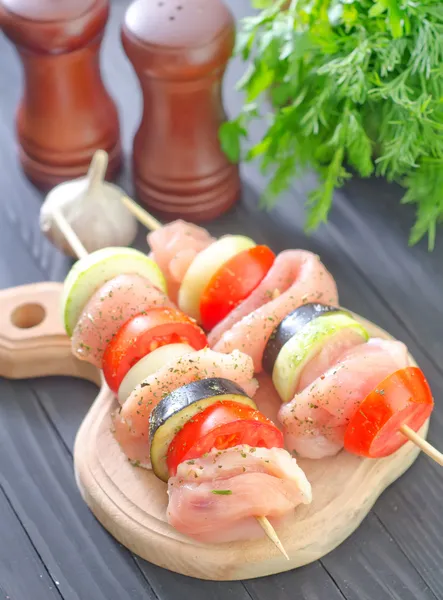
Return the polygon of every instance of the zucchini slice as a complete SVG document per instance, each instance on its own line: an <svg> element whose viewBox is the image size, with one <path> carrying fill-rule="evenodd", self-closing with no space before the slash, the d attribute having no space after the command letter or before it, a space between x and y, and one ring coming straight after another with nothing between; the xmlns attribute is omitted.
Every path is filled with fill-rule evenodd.
<svg viewBox="0 0 443 600"><path fill-rule="evenodd" d="M169 362L173 361L188 353L195 352L195 349L186 344L176 343L178 344L169 344L158 348L142 358L129 370L123 379L118 390L118 401L122 406L129 396L138 384Z"/></svg>
<svg viewBox="0 0 443 600"><path fill-rule="evenodd" d="M236 255L255 246L255 243L248 237L237 235L227 235L213 243L198 254L192 262L185 275L180 287L178 301L179 308L187 315L201 322L200 307L200 300L203 292L213 276L223 264Z"/></svg>
<svg viewBox="0 0 443 600"><path fill-rule="evenodd" d="M331 312L350 315L351 314L338 307L316 303L308 303L297 308L286 316L274 330L267 343L265 349L263 356L263 368L268 374L272 374L275 362L279 353L282 348L292 337L300 332L303 327L316 318L323 315L332 313Z"/></svg>
<svg viewBox="0 0 443 600"><path fill-rule="evenodd" d="M170 479L166 460L168 448L177 432L195 415L215 403L223 401L232 401L250 406L256 409L256 404L251 398L247 396L243 389L233 382L223 378L209 378L189 383L176 389L160 401L151 413L150 420L150 457L153 470L157 477L166 482Z"/></svg>
<svg viewBox="0 0 443 600"><path fill-rule="evenodd" d="M77 261L68 274L65 280L62 301L62 312L64 324L67 334L71 336L83 309L94 292L108 281L121 274L137 274L147 279L155 286L165 293L167 289L164 277L159 267L151 258L139 251L131 248L121 247L108 247L96 251Z"/></svg>
<svg viewBox="0 0 443 600"><path fill-rule="evenodd" d="M275 362L272 374L272 380L283 402L288 402L293 398L296 392L302 370L309 361L313 359L323 346L332 336L345 329L351 330L360 335L363 341L369 340L369 335L365 328L349 315L344 312L332 312L310 321L285 343L279 353Z"/></svg>

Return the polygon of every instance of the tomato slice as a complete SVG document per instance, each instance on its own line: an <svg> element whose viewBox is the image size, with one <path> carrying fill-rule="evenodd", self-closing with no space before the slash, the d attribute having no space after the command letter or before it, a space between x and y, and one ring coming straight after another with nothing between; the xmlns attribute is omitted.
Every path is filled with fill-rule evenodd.
<svg viewBox="0 0 443 600"><path fill-rule="evenodd" d="M169 446L167 456L167 463L170 475L175 475L178 465L184 461L197 458L214 448L221 450L245 443L251 447L284 448L283 434L274 424L257 410L251 407L232 401L220 401L210 406L195 416L178 432Z"/></svg>
<svg viewBox="0 0 443 600"><path fill-rule="evenodd" d="M345 450L357 455L372 458L377 458L389 456L409 440L400 432L400 427L404 424L417 432L430 415L434 404L430 387L422 371L417 367L407 367L393 373L386 378L367 396L351 419L345 432L344 441Z"/></svg>
<svg viewBox="0 0 443 600"><path fill-rule="evenodd" d="M275 254L266 246L260 245L239 253L226 262L213 276L206 287L201 297L200 304L201 323L208 332L233 310L236 306L251 294L264 278L270 269L275 259Z"/></svg>
<svg viewBox="0 0 443 600"><path fill-rule="evenodd" d="M181 343L187 344L196 350L202 349L208 345L207 339L202 329L197 325L195 321L176 309L166 308L156 308L149 311L145 314L135 316L125 323L109 343L105 350L103 358L103 371L107 384L113 392L117 393L120 385L128 371L142 358L159 347L170 344Z"/></svg>

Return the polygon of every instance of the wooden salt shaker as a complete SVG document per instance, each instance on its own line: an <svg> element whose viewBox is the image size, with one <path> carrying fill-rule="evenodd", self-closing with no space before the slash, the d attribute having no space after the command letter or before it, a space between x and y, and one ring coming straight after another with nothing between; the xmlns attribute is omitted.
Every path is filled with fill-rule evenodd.
<svg viewBox="0 0 443 600"><path fill-rule="evenodd" d="M234 18L221 0L136 0L127 10L122 30L123 45L140 81L144 102L144 110L142 120L134 140L133 155L133 168L136 192L141 202L168 218L184 218L198 223L216 217L228 209L238 199L240 188L238 166L229 163L219 144L218 130L225 117L221 96L223 75L232 52L235 36Z"/></svg>
<svg viewBox="0 0 443 600"><path fill-rule="evenodd" d="M0 21L3 31L17 47L24 69L24 96L19 106L16 121L21 163L26 174L37 186L46 189L67 180L83 176L87 173L94 152L99 148L109 153L108 179L115 176L121 164L121 150L118 114L113 101L107 92L102 81L99 66L99 51L109 12L108 0L0 0Z"/></svg>

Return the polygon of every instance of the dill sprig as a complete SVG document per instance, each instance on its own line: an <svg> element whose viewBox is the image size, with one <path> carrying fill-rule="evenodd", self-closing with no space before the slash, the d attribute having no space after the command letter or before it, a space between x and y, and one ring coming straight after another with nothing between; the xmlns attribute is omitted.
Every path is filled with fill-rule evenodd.
<svg viewBox="0 0 443 600"><path fill-rule="evenodd" d="M313 168L319 175L319 186L309 195L306 231L311 231L327 220L334 193L355 172L363 178L375 174L400 183L407 189L402 202L416 204L417 219L410 236L410 243L414 244L427 234L429 249L434 248L436 227L443 219L443 7L441 0L303 0L254 0L260 13L242 20L235 52L249 64L238 86L245 94L245 103L239 115L221 127L220 138L225 152L234 161L259 159L262 170L271 177L263 199L264 206L272 206L279 194L288 187L292 179ZM272 110L267 116L268 127L259 142L247 148L248 133L252 120L263 117L264 98L270 99Z"/></svg>

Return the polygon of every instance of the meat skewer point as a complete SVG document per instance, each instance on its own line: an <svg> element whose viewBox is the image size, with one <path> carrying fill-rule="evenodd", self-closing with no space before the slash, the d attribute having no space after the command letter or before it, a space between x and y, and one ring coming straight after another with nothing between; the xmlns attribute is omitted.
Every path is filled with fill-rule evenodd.
<svg viewBox="0 0 443 600"><path fill-rule="evenodd" d="M289 561L289 557L274 529L267 518L262 516L258 516L260 517L256 517L257 521L263 529L268 537L285 557Z"/></svg>

